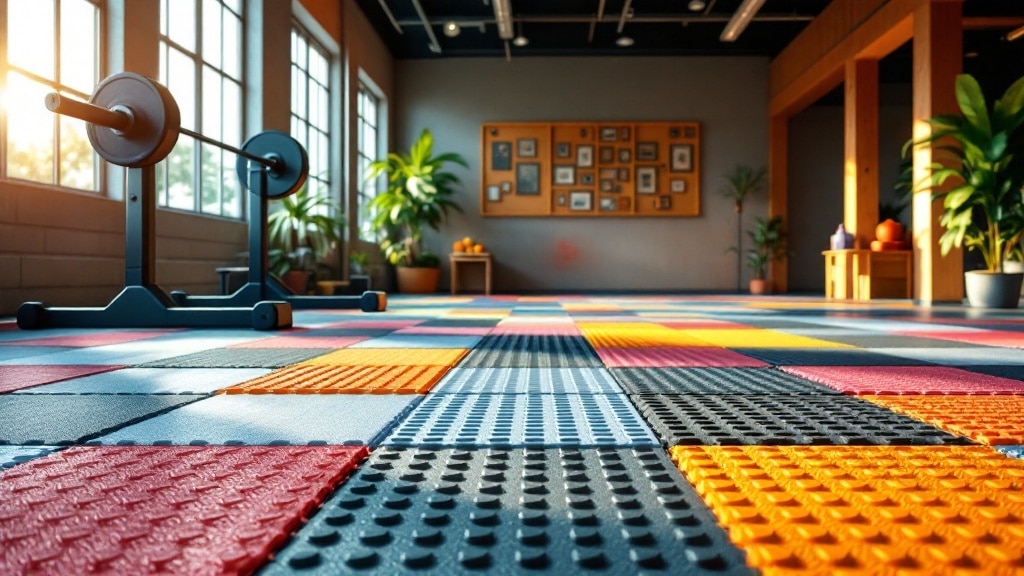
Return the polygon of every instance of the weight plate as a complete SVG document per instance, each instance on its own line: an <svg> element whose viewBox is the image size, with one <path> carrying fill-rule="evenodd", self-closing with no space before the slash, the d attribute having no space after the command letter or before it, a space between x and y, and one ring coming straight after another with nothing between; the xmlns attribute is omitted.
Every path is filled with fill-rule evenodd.
<svg viewBox="0 0 1024 576"><path fill-rule="evenodd" d="M123 72L108 77L97 86L89 101L94 105L109 109L116 108L129 111L133 118L132 126L125 133L89 123L87 127L88 138L98 154L109 162L126 167L141 167L156 164L170 153L177 140L180 126L180 111L173 97L167 89L157 82L135 73Z"/></svg>
<svg viewBox="0 0 1024 576"><path fill-rule="evenodd" d="M298 191L306 181L309 168L307 152L300 143L284 132L273 130L267 130L252 137L245 142L242 148L245 152L260 157L277 160L277 167L268 170L266 197L272 199L284 198ZM243 186L248 187L248 173L250 160L238 155L236 162L236 168L239 179Z"/></svg>

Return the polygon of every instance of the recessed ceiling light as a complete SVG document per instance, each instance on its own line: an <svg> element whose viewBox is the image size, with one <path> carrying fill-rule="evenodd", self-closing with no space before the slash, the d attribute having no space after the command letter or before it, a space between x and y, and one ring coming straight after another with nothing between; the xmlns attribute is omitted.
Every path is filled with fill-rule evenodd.
<svg viewBox="0 0 1024 576"><path fill-rule="evenodd" d="M513 45L520 47L524 47L529 44L529 40L526 36L519 35L512 40Z"/></svg>
<svg viewBox="0 0 1024 576"><path fill-rule="evenodd" d="M621 47L628 47L634 45L634 41L631 37L625 36L621 36L616 40L616 44Z"/></svg>
<svg viewBox="0 0 1024 576"><path fill-rule="evenodd" d="M444 35L448 37L455 37L459 35L461 31L459 24L453 21L448 21L444 26L443 31Z"/></svg>
<svg viewBox="0 0 1024 576"><path fill-rule="evenodd" d="M690 10L695 12L703 10L706 6L706 2L703 0L689 0L688 7Z"/></svg>

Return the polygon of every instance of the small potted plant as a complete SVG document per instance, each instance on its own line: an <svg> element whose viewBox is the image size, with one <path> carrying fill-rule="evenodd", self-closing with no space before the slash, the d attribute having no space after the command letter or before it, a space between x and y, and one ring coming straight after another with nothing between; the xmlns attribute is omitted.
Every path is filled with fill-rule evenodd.
<svg viewBox="0 0 1024 576"><path fill-rule="evenodd" d="M754 168L743 164L738 164L723 176L728 183L718 191L723 196L734 201L734 210L737 215L737 223L736 227L737 243L736 251L738 255L742 252L742 220L743 206L747 197L759 191L764 187L767 177L767 167ZM739 257L737 263L737 291L740 291L741 274Z"/></svg>
<svg viewBox="0 0 1024 576"><path fill-rule="evenodd" d="M781 261L788 255L783 228L783 221L782 216L776 216L769 219L757 218L754 227L746 232L751 241L752 245L747 251L747 263L753 274L753 278L749 281L749 289L751 294L765 294L771 292L771 286L767 279L768 268L772 261Z"/></svg>
<svg viewBox="0 0 1024 576"><path fill-rule="evenodd" d="M278 201L268 216L268 267L271 272L279 276L284 284L299 295L306 293L316 269L316 263L341 242L341 232L345 225L339 205L322 195L311 193L307 184L294 194Z"/></svg>

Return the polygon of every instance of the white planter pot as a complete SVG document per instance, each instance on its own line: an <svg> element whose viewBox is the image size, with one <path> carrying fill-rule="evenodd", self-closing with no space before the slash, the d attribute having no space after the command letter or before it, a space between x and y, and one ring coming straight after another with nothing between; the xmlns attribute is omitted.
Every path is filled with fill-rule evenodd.
<svg viewBox="0 0 1024 576"><path fill-rule="evenodd" d="M1017 308L1019 304L1024 273L990 273L986 271L980 270L965 272L965 285L967 298L971 307L980 308Z"/></svg>

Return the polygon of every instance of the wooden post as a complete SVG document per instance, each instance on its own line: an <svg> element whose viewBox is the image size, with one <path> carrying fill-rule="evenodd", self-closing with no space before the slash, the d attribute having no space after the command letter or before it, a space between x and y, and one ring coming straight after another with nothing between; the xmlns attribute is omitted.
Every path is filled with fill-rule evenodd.
<svg viewBox="0 0 1024 576"><path fill-rule="evenodd" d="M879 109L878 61L873 59L847 60L845 67L844 221L846 231L854 235L856 247L866 249L874 238L874 230L878 222L879 209L878 154Z"/></svg>
<svg viewBox="0 0 1024 576"><path fill-rule="evenodd" d="M784 230L789 228L788 215L788 130L789 116L780 114L771 117L769 125L769 196L768 213L769 217L782 216L784 220ZM768 274L773 292L782 293L788 292L788 260L771 261Z"/></svg>

